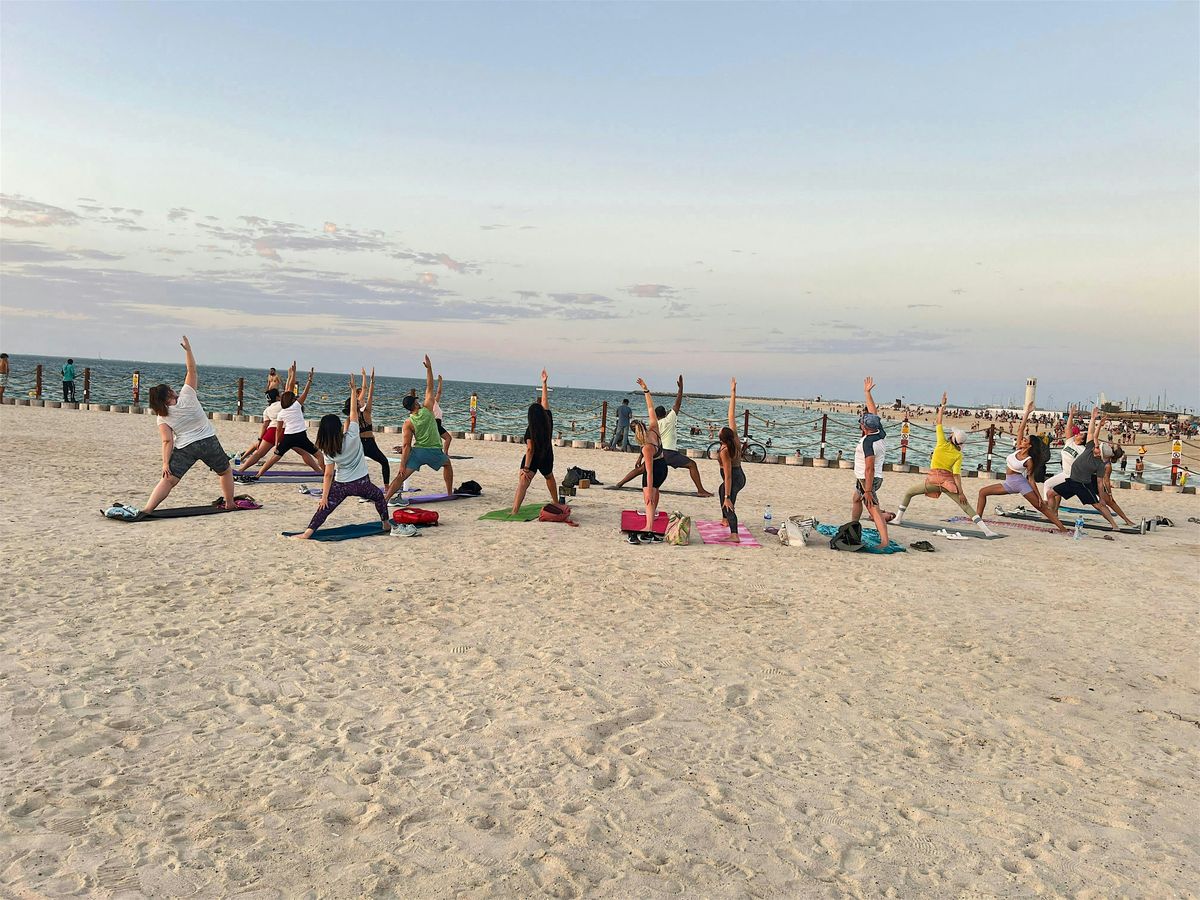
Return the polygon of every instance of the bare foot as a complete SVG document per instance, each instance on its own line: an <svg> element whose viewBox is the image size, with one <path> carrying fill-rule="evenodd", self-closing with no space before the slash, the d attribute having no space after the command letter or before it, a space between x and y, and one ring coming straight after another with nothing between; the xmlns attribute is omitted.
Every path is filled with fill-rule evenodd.
<svg viewBox="0 0 1200 900"><path fill-rule="evenodd" d="M736 543L740 543L740 536L737 534L730 534L726 536L721 538L719 542Z"/></svg>
<svg viewBox="0 0 1200 900"><path fill-rule="evenodd" d="M299 534L291 536L292 539L299 540L306 540L310 539L310 534L306 531Z"/></svg>
<svg viewBox="0 0 1200 900"><path fill-rule="evenodd" d="M713 493L705 490L696 490L696 496L703 498L709 498L713 496Z"/></svg>

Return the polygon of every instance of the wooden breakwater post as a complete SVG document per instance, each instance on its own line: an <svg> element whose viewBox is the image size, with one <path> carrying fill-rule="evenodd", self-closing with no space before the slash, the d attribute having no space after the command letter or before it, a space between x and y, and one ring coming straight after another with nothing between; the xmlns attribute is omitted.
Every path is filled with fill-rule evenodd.
<svg viewBox="0 0 1200 900"><path fill-rule="evenodd" d="M86 403L90 402L91 371L89 367L84 367L84 379L83 402Z"/></svg>
<svg viewBox="0 0 1200 900"><path fill-rule="evenodd" d="M825 459L826 455L826 441L828 418L828 414L823 414L821 421L821 432L819 454L819 459Z"/></svg>
<svg viewBox="0 0 1200 900"><path fill-rule="evenodd" d="M993 454L995 443L995 425L989 425L988 430L988 443L986 457L986 471L991 473L993 464Z"/></svg>
<svg viewBox="0 0 1200 900"><path fill-rule="evenodd" d="M37 363L35 371L35 399L42 399L43 381L43 366Z"/></svg>
<svg viewBox="0 0 1200 900"><path fill-rule="evenodd" d="M237 405L236 409L237 415L244 415L244 377L239 377L237 387Z"/></svg>
<svg viewBox="0 0 1200 900"><path fill-rule="evenodd" d="M608 401L604 400L601 405L600 443L602 447L605 445L606 439L607 423L608 405Z"/></svg>

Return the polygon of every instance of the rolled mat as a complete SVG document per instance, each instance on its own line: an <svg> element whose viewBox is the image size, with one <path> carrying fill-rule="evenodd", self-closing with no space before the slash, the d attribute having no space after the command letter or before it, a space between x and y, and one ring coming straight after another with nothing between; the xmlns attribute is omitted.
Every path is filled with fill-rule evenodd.
<svg viewBox="0 0 1200 900"><path fill-rule="evenodd" d="M390 533L381 529L381 523L377 520L370 523L351 524L327 529L318 529L310 539L316 541L341 541L364 537L379 536L386 536ZM280 533L285 537L292 537L304 532L288 531Z"/></svg>
<svg viewBox="0 0 1200 900"><path fill-rule="evenodd" d="M890 541L886 547L880 547L880 535L876 529L864 527L862 533L864 545L861 552L880 554L889 554L906 552L906 548L894 541ZM817 523L816 528L821 534L832 537L837 534L838 526Z"/></svg>
<svg viewBox="0 0 1200 900"><path fill-rule="evenodd" d="M752 536L744 524L739 524L738 529L739 543L725 540L730 534L728 526L719 521L699 520L693 523L704 544L720 544L725 546L761 548L761 544Z"/></svg>
<svg viewBox="0 0 1200 900"><path fill-rule="evenodd" d="M624 532L642 532L647 531L645 513L637 510L622 510L620 530ZM668 514L660 511L656 514L652 531L664 535L668 521Z"/></svg>
<svg viewBox="0 0 1200 900"><path fill-rule="evenodd" d="M543 505L535 503L521 506L517 514L513 515L510 508L495 510L479 517L480 520L511 522L526 522L538 519Z"/></svg>

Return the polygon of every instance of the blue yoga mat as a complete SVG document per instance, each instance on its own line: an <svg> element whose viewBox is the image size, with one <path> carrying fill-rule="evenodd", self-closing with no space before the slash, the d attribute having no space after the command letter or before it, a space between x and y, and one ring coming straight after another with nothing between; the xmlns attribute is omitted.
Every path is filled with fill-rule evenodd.
<svg viewBox="0 0 1200 900"><path fill-rule="evenodd" d="M889 554L906 552L906 548L894 541L890 541L886 547L880 547L880 536L877 529L864 527L862 533L864 546L861 552L880 554ZM838 526L819 524L816 527L819 533L831 537L837 534Z"/></svg>
<svg viewBox="0 0 1200 900"><path fill-rule="evenodd" d="M388 532L382 531L379 520L369 523L363 523L340 526L332 528L322 528L317 530L310 540L316 541L343 541L361 537L382 536L387 536ZM281 534L286 537L291 537L303 533L295 531L285 532Z"/></svg>

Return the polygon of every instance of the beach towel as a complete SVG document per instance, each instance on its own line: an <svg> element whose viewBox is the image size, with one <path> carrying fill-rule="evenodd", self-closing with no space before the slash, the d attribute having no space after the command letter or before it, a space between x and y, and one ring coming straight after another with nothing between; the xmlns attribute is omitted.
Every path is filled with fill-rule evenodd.
<svg viewBox="0 0 1200 900"><path fill-rule="evenodd" d="M894 541L890 541L886 547L880 547L880 537L877 529L864 527L861 532L864 546L860 552L880 554L889 554L906 552L906 548ZM817 524L816 529L819 533L832 538L838 533L838 526L822 524Z"/></svg>
<svg viewBox="0 0 1200 900"><path fill-rule="evenodd" d="M624 532L638 532L650 530L646 528L646 517L644 511L630 510L622 510L620 530ZM656 513L652 531L659 534L665 534L669 518L666 512L660 511Z"/></svg>
<svg viewBox="0 0 1200 900"><path fill-rule="evenodd" d="M700 535L703 544L719 544L732 547L742 547L761 548L761 544L752 536L744 524L739 524L738 529L739 543L734 543L722 540L730 535L728 526L719 521L697 520L693 522L695 531Z"/></svg>
<svg viewBox="0 0 1200 900"><path fill-rule="evenodd" d="M537 503L521 505L518 513L514 516L511 511L511 507L492 511L479 517L480 520L511 522L527 522L539 519L543 504Z"/></svg>
<svg viewBox="0 0 1200 900"><path fill-rule="evenodd" d="M353 524L329 528L321 528L314 533L310 540L319 541L342 541L361 537L382 536L387 536L390 532L383 531L379 520L368 523ZM291 537L304 532L286 531L281 533L284 537Z"/></svg>
<svg viewBox="0 0 1200 900"><path fill-rule="evenodd" d="M898 523L892 522L889 526L908 528L922 530L932 532L936 532L944 528L944 525L938 525L910 522L904 522ZM1006 535L988 535L981 531L973 529L967 529L960 532L965 536L986 540L1003 539ZM957 517L957 520L966 521L974 521L961 517Z"/></svg>

